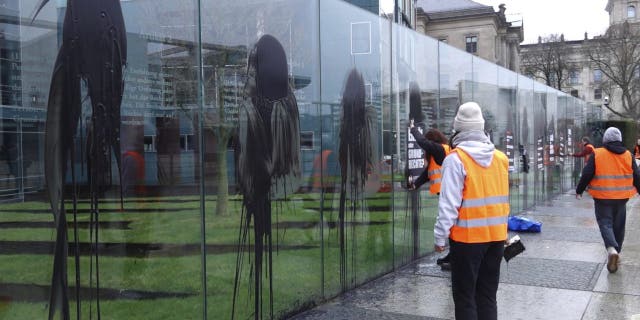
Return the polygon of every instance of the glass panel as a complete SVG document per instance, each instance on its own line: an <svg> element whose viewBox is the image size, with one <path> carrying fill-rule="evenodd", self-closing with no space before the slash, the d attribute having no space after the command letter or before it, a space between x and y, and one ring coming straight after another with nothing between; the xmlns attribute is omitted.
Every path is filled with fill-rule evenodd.
<svg viewBox="0 0 640 320"><path fill-rule="evenodd" d="M440 117L437 121L436 127L447 135L453 132L453 122L458 106L463 103L474 99L472 82L473 78L472 71L472 56L462 51L438 41L439 49L438 54L440 67L439 82L440 91L439 104L439 111Z"/></svg>
<svg viewBox="0 0 640 320"><path fill-rule="evenodd" d="M519 166L522 173L522 183L523 187L522 196L522 206L524 210L533 206L536 197L535 186L537 166L537 141L532 123L535 117L534 108L534 81L524 76L518 75L518 84L519 128L519 142L518 149L520 156Z"/></svg>
<svg viewBox="0 0 640 320"><path fill-rule="evenodd" d="M535 201L539 203L547 200L547 166L548 162L545 162L545 155L549 155L545 151L545 146L548 147L547 132L547 87L537 82L534 82L533 121L535 150L536 150L534 163L536 168L534 177L535 185Z"/></svg>
<svg viewBox="0 0 640 320"><path fill-rule="evenodd" d="M3 94L2 117L3 149L9 173L0 183L3 197L24 200L19 203L2 203L2 222L13 226L3 232L3 240L19 250L1 254L3 282L16 284L7 298L14 301L2 310L18 319L47 317L49 292L67 292L71 318L79 311L83 319L91 317L155 319L178 313L187 318L196 318L202 315L199 191L195 180L194 149L180 147L180 137L194 135L192 118L197 107L197 30L195 1L82 2L83 16L76 16L60 1L47 3L32 23L29 14L34 10L35 2L11 1L10 19L3 21L3 30L10 30L11 37L1 40L3 50L10 47L14 61L12 91ZM145 149L145 136L157 137L157 149ZM58 283L66 275L68 288L50 288ZM61 198L47 190L63 189ZM76 35L66 24L77 23ZM60 94L63 102L50 98ZM71 37L77 46L69 46ZM103 25L99 19L109 19Z"/></svg>
<svg viewBox="0 0 640 320"><path fill-rule="evenodd" d="M207 312L209 317L247 319L256 313L262 318L280 318L303 305L322 300L322 232L322 217L323 172L332 170L335 163L322 149L325 134L322 130L319 105L314 102L319 85L318 60L318 20L316 3L289 0L277 1L216 1L203 1L203 13L204 112L201 116L202 164L206 198L207 246ZM358 41L357 50L366 51L369 45Z"/></svg>
<svg viewBox="0 0 640 320"><path fill-rule="evenodd" d="M505 118L506 124L504 135L503 150L509 159L510 185L510 198L511 212L516 213L522 210L522 193L523 191L522 178L523 173L519 164L522 154L517 147L521 144L521 137L517 130L520 126L520 122L519 111L517 107L517 74L509 70L498 68L498 101L497 105L500 106L506 116Z"/></svg>
<svg viewBox="0 0 640 320"><path fill-rule="evenodd" d="M544 149L544 164L547 172L546 181L547 200L555 196L560 193L560 168L557 155L558 151L558 141L556 121L558 113L558 104L557 93L559 92L554 89L548 88L546 98L547 98L546 109L546 137Z"/></svg>
<svg viewBox="0 0 640 320"><path fill-rule="evenodd" d="M323 178L332 183L332 188L325 193L324 222L337 227L324 230L325 258L324 272L331 277L325 277L325 295L333 295L339 291L348 289L373 277L391 269L393 265L393 230L391 196L393 191L391 175L397 160L392 151L395 145L396 118L391 109L394 97L389 95L391 47L390 22L340 1L320 1L320 23L322 70L321 101L319 106L325 122L323 148L342 161L334 161Z"/></svg>

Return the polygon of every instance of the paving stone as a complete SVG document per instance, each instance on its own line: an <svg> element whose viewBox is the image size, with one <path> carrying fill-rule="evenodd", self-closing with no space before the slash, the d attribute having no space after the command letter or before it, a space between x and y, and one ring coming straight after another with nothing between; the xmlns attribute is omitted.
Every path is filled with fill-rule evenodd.
<svg viewBox="0 0 640 320"><path fill-rule="evenodd" d="M515 284L567 289L580 290L592 290L596 284L597 278L604 263L600 263L592 261L575 261L526 257L522 255L511 260L508 264L503 261L501 268L501 282ZM402 270L401 272L410 272L417 275L444 278L450 278L450 272L443 271L435 263L430 260L421 260L413 265Z"/></svg>
<svg viewBox="0 0 640 320"><path fill-rule="evenodd" d="M593 203L590 207L580 208L569 207L555 206L538 206L533 210L525 211L525 214L538 216L539 215L552 215L574 217L592 217L594 214Z"/></svg>
<svg viewBox="0 0 640 320"><path fill-rule="evenodd" d="M294 317L293 319L298 320L336 320L359 319L384 320L440 320L436 318L420 316L376 310L372 310L349 305L345 306L341 305L327 305L314 309Z"/></svg>
<svg viewBox="0 0 640 320"><path fill-rule="evenodd" d="M450 279L419 276L406 273L396 273L368 284L357 290L344 296L340 303L354 305L360 308L370 309L393 313L411 314L418 316L445 319L451 318L453 311L453 301L451 296Z"/></svg>
<svg viewBox="0 0 640 320"><path fill-rule="evenodd" d="M596 285L594 289L597 292L626 294L631 295L640 296L640 266L634 265L629 265L621 264L617 272L615 273L609 273L604 267L601 271Z"/></svg>
<svg viewBox="0 0 640 320"><path fill-rule="evenodd" d="M543 240L555 240L558 242L558 246L562 246L562 243L566 241L597 243L602 243L603 241L599 231L597 228L588 228L566 227L557 227L543 224L541 233L511 232L509 233L512 235L517 233L522 238L525 245L529 242Z"/></svg>
<svg viewBox="0 0 640 320"><path fill-rule="evenodd" d="M640 297L638 296L604 293L593 293L591 299L582 319L587 320L616 319L634 319L633 314L640 318Z"/></svg>
<svg viewBox="0 0 640 320"><path fill-rule="evenodd" d="M555 288L579 290L587 290L591 291L594 287L599 273L604 264L601 263L548 259L516 257L507 264L503 263L501 270L501 282L515 284Z"/></svg>
<svg viewBox="0 0 640 320"><path fill-rule="evenodd" d="M526 286L502 283L500 285L497 297L498 305L498 319L513 320L547 320L551 319L574 320L580 320L582 313L589 303L591 292L530 286Z"/></svg>
<svg viewBox="0 0 640 320"><path fill-rule="evenodd" d="M526 241L526 250L517 258L530 258L555 259L601 263L606 260L607 256L604 246L600 243L590 243L566 241L560 242L553 240L538 240L534 241Z"/></svg>

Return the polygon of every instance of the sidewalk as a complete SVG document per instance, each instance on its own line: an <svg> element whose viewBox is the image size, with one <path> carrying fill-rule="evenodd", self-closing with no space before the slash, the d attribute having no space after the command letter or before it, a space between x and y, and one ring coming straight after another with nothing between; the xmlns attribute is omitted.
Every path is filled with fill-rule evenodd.
<svg viewBox="0 0 640 320"><path fill-rule="evenodd" d="M606 269L606 254L594 215L592 199L585 192L583 200L577 200L570 194L563 195L543 206L539 206L523 215L543 222L542 232L538 234L520 234L526 248L525 252L512 260L508 265L503 262L498 297L499 319L599 319L640 319L640 197L631 198L627 206L627 221L626 236L621 256L621 264L617 273L609 274ZM407 319L453 319L453 304L449 274L440 270L435 263L436 255L431 255L341 296L323 305L299 315L293 319Z"/></svg>

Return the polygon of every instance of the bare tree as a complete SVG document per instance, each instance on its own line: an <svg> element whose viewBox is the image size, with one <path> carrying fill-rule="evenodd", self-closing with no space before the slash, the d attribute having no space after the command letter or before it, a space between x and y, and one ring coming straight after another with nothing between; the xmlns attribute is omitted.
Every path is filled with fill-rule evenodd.
<svg viewBox="0 0 640 320"><path fill-rule="evenodd" d="M626 21L624 23L610 26L604 36L595 39L587 46L586 53L589 60L595 68L601 70L603 76L602 83L602 90L612 97L612 101L621 103L604 104L608 110L619 117L637 120L640 116L640 34L638 27L630 26Z"/></svg>
<svg viewBox="0 0 640 320"><path fill-rule="evenodd" d="M540 36L538 44L529 46L529 50L523 52L522 55L521 69L523 73L533 76L535 79L543 81L549 86L562 91L562 86L569 77L570 72L574 66L569 60L569 48L565 42L563 35L553 34L542 38Z"/></svg>

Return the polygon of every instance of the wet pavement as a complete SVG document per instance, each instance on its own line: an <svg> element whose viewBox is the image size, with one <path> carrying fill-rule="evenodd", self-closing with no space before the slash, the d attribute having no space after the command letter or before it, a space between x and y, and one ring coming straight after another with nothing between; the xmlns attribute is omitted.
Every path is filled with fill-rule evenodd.
<svg viewBox="0 0 640 320"><path fill-rule="evenodd" d="M545 204L525 212L521 215L543 222L542 232L537 234L519 233L527 250L507 264L503 261L498 297L499 319L604 319L608 320L621 319L640 320L640 197L631 198L627 206L627 230L618 272L611 275L606 269L606 254L594 215L592 199L586 195L580 201L570 194L563 195ZM337 298L293 318L297 320L350 319L395 319L404 320L453 319L453 301L451 295L450 274L440 270L435 261L439 254L432 254L396 271L346 293Z"/></svg>

